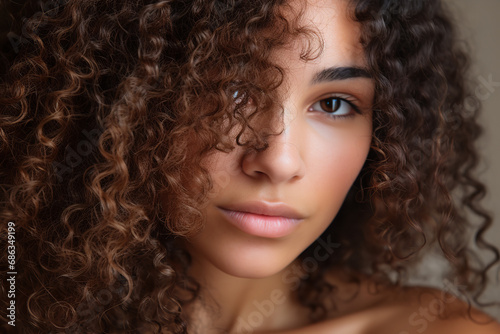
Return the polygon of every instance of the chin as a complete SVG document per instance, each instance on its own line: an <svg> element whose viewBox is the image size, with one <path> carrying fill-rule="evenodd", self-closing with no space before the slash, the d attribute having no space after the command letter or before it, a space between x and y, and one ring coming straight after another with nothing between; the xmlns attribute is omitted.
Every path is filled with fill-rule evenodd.
<svg viewBox="0 0 500 334"><path fill-rule="evenodd" d="M285 268L289 263L282 265L273 265L273 263L268 262L266 263L264 259L260 262L253 261L252 263L225 263L217 268L229 275L240 278L255 279L266 278L275 275Z"/></svg>
<svg viewBox="0 0 500 334"><path fill-rule="evenodd" d="M237 251L232 251L228 250L217 254L213 254L211 261L219 270L229 275L241 278L256 279L269 277L277 274L287 267L297 256L290 256L290 252L286 252L270 249L267 247L253 247L249 248L240 246Z"/></svg>

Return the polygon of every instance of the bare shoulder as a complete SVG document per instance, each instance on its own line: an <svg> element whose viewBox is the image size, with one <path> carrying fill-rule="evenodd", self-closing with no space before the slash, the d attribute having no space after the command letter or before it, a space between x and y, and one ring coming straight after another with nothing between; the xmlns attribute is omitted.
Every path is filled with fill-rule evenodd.
<svg viewBox="0 0 500 334"><path fill-rule="evenodd" d="M322 334L342 333L351 334L439 334L447 333L460 334L500 334L500 324L484 313L470 306L465 302L450 294L436 289L419 287L396 288L383 292L380 298L376 299L365 307L333 317L327 320L298 329L281 333L284 334L307 334L311 333Z"/></svg>
<svg viewBox="0 0 500 334"><path fill-rule="evenodd" d="M451 294L437 289L424 287L408 287L395 289L390 293L391 297L382 303L371 309L372 321L363 333L370 334L388 333L401 334L426 333L426 334L445 333L464 334L468 333L481 334L500 334L500 324L491 317Z"/></svg>
<svg viewBox="0 0 500 334"><path fill-rule="evenodd" d="M322 324L318 324L318 333L336 333L339 327L354 329L349 333L370 334L440 334L444 333L463 334L500 334L500 324L491 317L451 294L437 289L422 287L407 287L403 288L395 288L384 292L384 298L367 308L339 318L326 321ZM357 324L358 328L354 328L353 324Z"/></svg>

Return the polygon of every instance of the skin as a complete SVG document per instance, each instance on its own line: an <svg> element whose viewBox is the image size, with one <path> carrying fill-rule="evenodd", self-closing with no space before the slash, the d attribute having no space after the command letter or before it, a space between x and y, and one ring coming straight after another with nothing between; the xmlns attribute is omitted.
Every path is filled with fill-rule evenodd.
<svg viewBox="0 0 500 334"><path fill-rule="evenodd" d="M372 116L371 107L374 95L374 83L372 79L362 76L352 78L315 80L323 70L342 67L366 68L366 64L362 48L359 42L359 26L347 17L346 1L308 1L302 21L318 31L324 42L323 52L314 60L305 62L299 59L302 43L297 40L275 53L275 61L285 69L285 81L280 90L284 110L271 126L285 130L281 134L270 138L268 150L250 153L239 147L229 153L214 151L204 162L214 181L215 186L203 211L206 218L204 229L184 244L194 259L189 273L202 285L201 300L187 307L187 313L191 314L190 331L197 333L269 333L330 333L333 328L344 333L368 333L375 328L382 331L397 328L393 319L407 319L415 310L416 293L412 292L389 290L376 294L370 293L370 281L364 278L358 290L338 278L342 269L331 271L331 279L341 287L340 300L348 300L356 290L358 297L338 304L338 311L332 312L330 320L312 325L307 317L308 311L292 298L298 276L307 274L307 270L296 263L297 256L320 236L332 221L366 160L372 137ZM295 209L303 218L291 233L283 237L273 238L251 235L237 228L227 220L218 208L250 200L285 203ZM332 97L351 101L359 112L344 101L336 114L328 112L320 102L336 102ZM292 8L299 9L303 2L292 3ZM326 249L321 251L322 257L329 254ZM441 321L434 321L431 326L436 326ZM389 321L392 327L384 327ZM236 130L228 135L235 136Z"/></svg>

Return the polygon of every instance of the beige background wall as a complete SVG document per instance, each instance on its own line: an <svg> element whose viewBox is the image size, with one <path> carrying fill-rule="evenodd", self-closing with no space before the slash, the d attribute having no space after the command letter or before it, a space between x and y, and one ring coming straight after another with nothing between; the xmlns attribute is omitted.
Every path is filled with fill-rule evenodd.
<svg viewBox="0 0 500 334"><path fill-rule="evenodd" d="M461 36L470 46L473 61L472 76L478 82L475 88L476 95L482 100L483 110L480 121L484 129L484 133L478 144L483 161L478 170L480 180L487 185L489 192L482 205L494 216L493 224L485 235L485 239L500 249L500 104L500 21L498 17L500 13L500 0L444 0L454 12ZM426 260L410 272L410 283L417 285L431 285L456 294L459 290L457 288L458 282L452 282L445 279L441 281L436 279L435 272L442 272L447 263L439 256L425 259ZM497 265L488 272L491 283L480 302L500 302L500 265ZM500 306L482 309L500 321ZM491 252L479 252L484 262L492 259ZM403 1L414 1L412 0L399 0Z"/></svg>
<svg viewBox="0 0 500 334"><path fill-rule="evenodd" d="M480 178L486 183L490 191L484 204L494 215L494 224L486 236L488 240L500 248L500 108L500 0L445 0L456 13L463 38L467 39L472 47L474 65L473 72L476 79L488 81L492 81L497 84L490 85L489 89L485 86L477 87L479 95L483 101L484 108L481 121L486 131L480 143L485 161L481 168ZM496 266L491 274L491 278L496 282L496 286L492 286L487 293L488 299L500 301L500 266ZM500 308L488 311L500 320Z"/></svg>

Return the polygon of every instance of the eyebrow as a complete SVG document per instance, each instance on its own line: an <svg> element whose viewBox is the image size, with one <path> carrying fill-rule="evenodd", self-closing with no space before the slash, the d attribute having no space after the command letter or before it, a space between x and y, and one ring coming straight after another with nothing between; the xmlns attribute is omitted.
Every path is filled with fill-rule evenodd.
<svg viewBox="0 0 500 334"><path fill-rule="evenodd" d="M373 78L370 74L367 69L359 67L332 67L323 70L317 73L313 78L310 84L312 85L320 83L325 82L355 78Z"/></svg>

